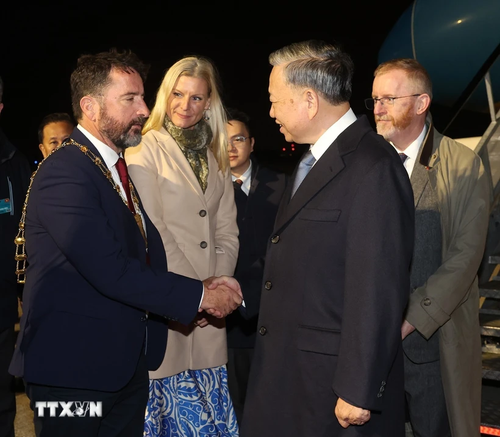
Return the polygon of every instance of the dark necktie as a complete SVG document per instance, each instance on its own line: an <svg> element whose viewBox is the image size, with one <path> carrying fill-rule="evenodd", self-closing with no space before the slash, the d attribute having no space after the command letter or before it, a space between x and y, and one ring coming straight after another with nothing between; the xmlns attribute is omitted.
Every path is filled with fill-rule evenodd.
<svg viewBox="0 0 500 437"><path fill-rule="evenodd" d="M242 194L246 197L247 197L247 193L242 189L243 182L241 179L237 179L233 181L233 185L236 193L241 194Z"/></svg>
<svg viewBox="0 0 500 437"><path fill-rule="evenodd" d="M403 164L404 164L405 160L409 157L404 153L399 153L399 156Z"/></svg>
<svg viewBox="0 0 500 437"><path fill-rule="evenodd" d="M292 192L292 197L312 167L315 161L316 161L310 150L305 153L300 162L294 181Z"/></svg>
<svg viewBox="0 0 500 437"><path fill-rule="evenodd" d="M247 200L248 196L242 189L243 180L237 179L233 181L234 193L235 200L238 212L238 225L241 229L241 223L239 223L244 213L243 213Z"/></svg>
<svg viewBox="0 0 500 437"><path fill-rule="evenodd" d="M117 170L124 190L126 194L127 203L130 210L135 215L135 208L132 200L129 183L129 179L127 167L124 158L120 157L115 165Z"/></svg>

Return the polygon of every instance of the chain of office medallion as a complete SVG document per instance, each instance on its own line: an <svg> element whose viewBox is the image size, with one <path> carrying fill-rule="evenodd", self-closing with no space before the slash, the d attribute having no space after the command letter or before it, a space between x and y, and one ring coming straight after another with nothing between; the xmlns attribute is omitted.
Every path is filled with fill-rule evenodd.
<svg viewBox="0 0 500 437"><path fill-rule="evenodd" d="M18 283L25 283L26 275L26 264L27 256L25 250L25 223L27 206L32 185L35 176L47 158L44 158L39 164L36 170L32 173L22 210L18 233L14 241L16 246L15 261L16 259L16 274ZM124 204L128 206L127 202L121 191L120 187L116 183L112 177L111 171L107 167L101 158L96 155L87 147L78 143L72 139L68 139L62 144L51 152L49 156L65 146L74 145L87 156L92 160L95 165L100 169L104 176L108 179L115 190L120 196ZM139 204L135 189L129 180L129 187L134 203ZM142 227L137 218L136 212L136 220L140 228ZM140 230L146 242L143 229Z"/></svg>

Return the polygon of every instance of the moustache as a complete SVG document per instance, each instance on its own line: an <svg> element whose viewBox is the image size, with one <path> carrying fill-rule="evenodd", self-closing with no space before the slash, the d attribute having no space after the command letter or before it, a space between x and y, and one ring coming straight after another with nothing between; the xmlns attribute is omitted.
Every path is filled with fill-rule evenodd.
<svg viewBox="0 0 500 437"><path fill-rule="evenodd" d="M132 126L136 125L140 125L142 129L147 119L146 117L139 117L135 119L129 124L129 129L133 127Z"/></svg>
<svg viewBox="0 0 500 437"><path fill-rule="evenodd" d="M393 117L386 115L382 116L375 116L375 120L376 122L381 121L393 121Z"/></svg>

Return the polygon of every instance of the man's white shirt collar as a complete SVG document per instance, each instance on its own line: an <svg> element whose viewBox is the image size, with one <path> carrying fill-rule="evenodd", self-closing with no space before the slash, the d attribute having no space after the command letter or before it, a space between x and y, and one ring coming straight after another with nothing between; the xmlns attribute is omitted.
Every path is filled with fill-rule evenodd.
<svg viewBox="0 0 500 437"><path fill-rule="evenodd" d="M89 132L78 123L77 127L92 143L95 146L102 157L106 165L110 170L114 167L118 160L120 156L112 149L107 145L98 139Z"/></svg>
<svg viewBox="0 0 500 437"><path fill-rule="evenodd" d="M244 192L248 195L250 190L251 182L252 165L252 161L250 159L250 164L246 171L238 178L233 175L231 175L233 183L236 179L240 179L243 182L241 187Z"/></svg>
<svg viewBox="0 0 500 437"><path fill-rule="evenodd" d="M398 153L404 153L407 157L404 163L404 166L407 171L408 175L411 176L414 167L422 146L428 129L425 124L421 133L403 152L396 148L392 142L390 144L395 148Z"/></svg>
<svg viewBox="0 0 500 437"><path fill-rule="evenodd" d="M351 107L342 117L329 128L323 134L310 149L316 161L318 161L325 152L328 149L341 133L357 120L357 118Z"/></svg>

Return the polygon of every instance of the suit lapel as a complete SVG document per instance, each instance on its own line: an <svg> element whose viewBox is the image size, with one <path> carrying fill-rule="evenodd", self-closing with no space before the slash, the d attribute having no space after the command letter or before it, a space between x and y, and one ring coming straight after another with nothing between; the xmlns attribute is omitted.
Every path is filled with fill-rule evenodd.
<svg viewBox="0 0 500 437"><path fill-rule="evenodd" d="M341 133L325 152L312 168L297 190L294 196L290 199L293 182L298 166L296 168L283 196L277 215L275 230L278 231L290 221L318 192L341 172L346 167L343 158L345 154L350 153L356 149L361 138L365 135L367 131L372 129L366 116L362 116Z"/></svg>
<svg viewBox="0 0 500 437"><path fill-rule="evenodd" d="M246 215L246 211L248 211L251 207L251 205L254 193L256 193L259 187L259 180L257 176L259 168L259 164L253 156L251 156L252 165L251 178L250 189L247 198L246 206L245 211L245 217Z"/></svg>
<svg viewBox="0 0 500 437"><path fill-rule="evenodd" d="M250 157L252 164L251 179L251 183L250 187L249 196L254 193L257 189L259 184L259 179L258 181L257 175L259 167L259 165L255 158L252 156Z"/></svg>
<svg viewBox="0 0 500 437"><path fill-rule="evenodd" d="M208 175L207 187L205 193L202 191L198 181L191 168L190 169L195 179L198 190L200 196L207 201L214 195L218 181L218 175L219 169L217 161L214 155L209 151L207 151L208 165L209 170Z"/></svg>
<svg viewBox="0 0 500 437"><path fill-rule="evenodd" d="M105 165L104 160L100 154L98 150L92 143L79 129L75 128L71 136L71 138L80 144L85 146L101 159ZM152 223L146 213L141 200L139 193L130 177L130 182L132 183L139 205L140 210L145 220L146 230L148 236L151 231ZM99 166L94 166L98 174L104 177L103 172L97 167ZM120 202L128 212L128 207L122 202ZM114 190L112 184L108 182L110 188ZM135 222L135 220L132 214L131 217ZM118 196L120 194L116 193Z"/></svg>
<svg viewBox="0 0 500 437"><path fill-rule="evenodd" d="M342 171L345 166L342 158L339 154L338 145L335 141L315 164L301 184L294 196L290 199L292 183L287 191L287 198L289 201L284 210L284 215L280 217L279 224L280 225L289 220L299 212L314 196L338 174ZM283 223L281 220L283 217Z"/></svg>
<svg viewBox="0 0 500 437"><path fill-rule="evenodd" d="M432 124L428 123L428 131L425 138L418 157L415 164L410 178L414 194L414 199L415 207L417 207L419 203L426 186L430 181L429 177L434 171L433 167L429 167L432 158L433 165L438 165L438 160L431 156L434 151L433 131Z"/></svg>
<svg viewBox="0 0 500 437"><path fill-rule="evenodd" d="M417 162L414 167L412 172L411 179L411 183L413 190L415 207L417 207L426 186L430 182L427 174L428 170Z"/></svg>

